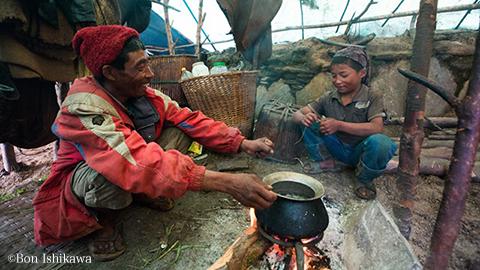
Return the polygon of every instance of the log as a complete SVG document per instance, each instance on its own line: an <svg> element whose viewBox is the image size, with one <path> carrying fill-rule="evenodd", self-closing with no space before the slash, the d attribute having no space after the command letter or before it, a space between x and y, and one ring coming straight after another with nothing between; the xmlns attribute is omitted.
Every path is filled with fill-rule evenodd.
<svg viewBox="0 0 480 270"><path fill-rule="evenodd" d="M421 147L423 149L427 149L431 148L442 147L453 148L455 141L453 140L433 140L429 138L428 138L424 140ZM398 137L392 137L391 139L398 145L400 141L400 138Z"/></svg>
<svg viewBox="0 0 480 270"><path fill-rule="evenodd" d="M432 135L455 135L456 133L456 129L444 129L440 131L433 131L429 134Z"/></svg>
<svg viewBox="0 0 480 270"><path fill-rule="evenodd" d="M449 166L449 161L445 159L438 159L432 158L420 157L421 162L420 163L420 175L432 175L444 178L447 175ZM384 173L387 174L393 174L397 173L398 165L398 157L394 157L389 163ZM471 176L471 181L476 183L480 183L480 161L476 161Z"/></svg>
<svg viewBox="0 0 480 270"><path fill-rule="evenodd" d="M422 149L425 149L439 147L444 147L453 148L453 146L455 142L454 140L433 140L429 138L426 140L424 140L424 142L422 145Z"/></svg>
<svg viewBox="0 0 480 270"><path fill-rule="evenodd" d="M445 159L431 158L421 156L420 161L419 174L424 175L434 175L439 177L443 177L447 174L449 163L449 161ZM389 174L397 173L398 167L398 157L394 157L389 163L384 173Z"/></svg>
<svg viewBox="0 0 480 270"><path fill-rule="evenodd" d="M439 129L435 127L435 125L442 128L454 128L458 125L458 121L457 117L428 117L425 122L424 126L425 128L434 129ZM404 117L393 117L385 121L386 126L387 125L403 125L404 121Z"/></svg>
<svg viewBox="0 0 480 270"><path fill-rule="evenodd" d="M208 268L210 270L246 270L258 260L272 244L271 242L261 236L255 227L248 227L235 241L226 251L223 256L218 259L213 265Z"/></svg>
<svg viewBox="0 0 480 270"><path fill-rule="evenodd" d="M432 140L455 140L455 135L453 134L432 134L434 135L429 135L428 138Z"/></svg>

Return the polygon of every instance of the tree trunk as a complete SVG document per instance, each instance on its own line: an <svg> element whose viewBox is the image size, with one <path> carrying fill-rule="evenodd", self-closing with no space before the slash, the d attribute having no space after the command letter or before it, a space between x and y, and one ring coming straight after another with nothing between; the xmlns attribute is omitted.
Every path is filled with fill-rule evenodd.
<svg viewBox="0 0 480 270"><path fill-rule="evenodd" d="M448 260L452 252L453 247L458 235L461 224L461 219L464 213L466 201L470 184L470 178L474 164L477 149L480 137L480 35L478 35L476 42L476 50L468 92L461 105L456 110L459 121L456 140L453 151L453 155L446 181L441 204L434 229L431 242L431 253L426 265L428 269L447 269L448 265Z"/></svg>
<svg viewBox="0 0 480 270"><path fill-rule="evenodd" d="M394 213L397 220L397 224L402 234L409 240L411 229L412 211L416 194L417 180L419 172L419 158L424 137L423 125L424 119L426 88L410 80L407 87L407 100L405 116L400 147L399 166L397 183L400 193L400 201L394 208ZM436 22L437 0L421 0L413 48L411 64L411 70L421 75L428 76L430 63L433 47L433 38Z"/></svg>

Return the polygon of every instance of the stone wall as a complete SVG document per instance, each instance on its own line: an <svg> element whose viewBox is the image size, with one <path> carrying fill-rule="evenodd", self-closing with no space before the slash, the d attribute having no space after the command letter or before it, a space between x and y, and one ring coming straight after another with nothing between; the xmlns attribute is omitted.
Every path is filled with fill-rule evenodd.
<svg viewBox="0 0 480 270"><path fill-rule="evenodd" d="M257 94L257 113L263 104L270 99L279 99L284 102L305 105L333 87L328 72L331 56L340 48L324 44L314 37L292 43L274 45L271 58L260 67ZM408 33L403 36L387 38L376 38L368 44L366 48L372 60L372 66L371 87L383 90L386 110L392 116L403 116L405 103L407 80L396 71L399 67L408 69L410 62L413 39ZM444 31L435 33L434 42L434 52L432 57L429 77L460 97L464 96L468 83L473 57L476 31ZM427 95L426 110L427 116L442 116L450 111L448 104L429 91ZM210 62L221 60L225 61L230 67L237 66L241 58L230 49L220 54L214 54L209 57ZM344 42L341 37L335 37L331 40Z"/></svg>

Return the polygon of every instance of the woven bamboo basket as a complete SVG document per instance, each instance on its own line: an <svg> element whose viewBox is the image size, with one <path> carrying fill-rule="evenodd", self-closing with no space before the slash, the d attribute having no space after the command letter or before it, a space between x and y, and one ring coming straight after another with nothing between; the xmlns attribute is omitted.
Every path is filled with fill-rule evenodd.
<svg viewBox="0 0 480 270"><path fill-rule="evenodd" d="M182 89L178 82L181 77L181 70L183 66L188 70L192 70L192 64L197 61L197 56L191 55L163 55L161 56L154 56L150 57L150 66L154 74L154 77L149 85L153 88L158 89L179 103L179 105L183 107L188 106L188 104Z"/></svg>
<svg viewBox="0 0 480 270"><path fill-rule="evenodd" d="M209 117L227 124L227 125L239 128L243 135L250 137L252 131L254 116L256 93L256 71L236 71L226 73L197 77L186 80L180 83L190 106L194 110L199 110Z"/></svg>

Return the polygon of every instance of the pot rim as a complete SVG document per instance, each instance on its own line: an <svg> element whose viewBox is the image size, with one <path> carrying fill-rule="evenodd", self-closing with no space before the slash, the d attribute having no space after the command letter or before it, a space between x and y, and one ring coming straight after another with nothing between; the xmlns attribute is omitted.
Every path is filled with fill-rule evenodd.
<svg viewBox="0 0 480 270"><path fill-rule="evenodd" d="M310 201L315 200L321 198L325 194L325 190L322 184L316 179L312 177L307 175L294 172L287 171L278 172L272 173L268 175L263 178L263 182L269 185L272 185L279 182L294 182L302 184L307 186L313 190L315 194L314 197L303 199L293 199L284 195L275 192L278 196L289 200L302 201Z"/></svg>

